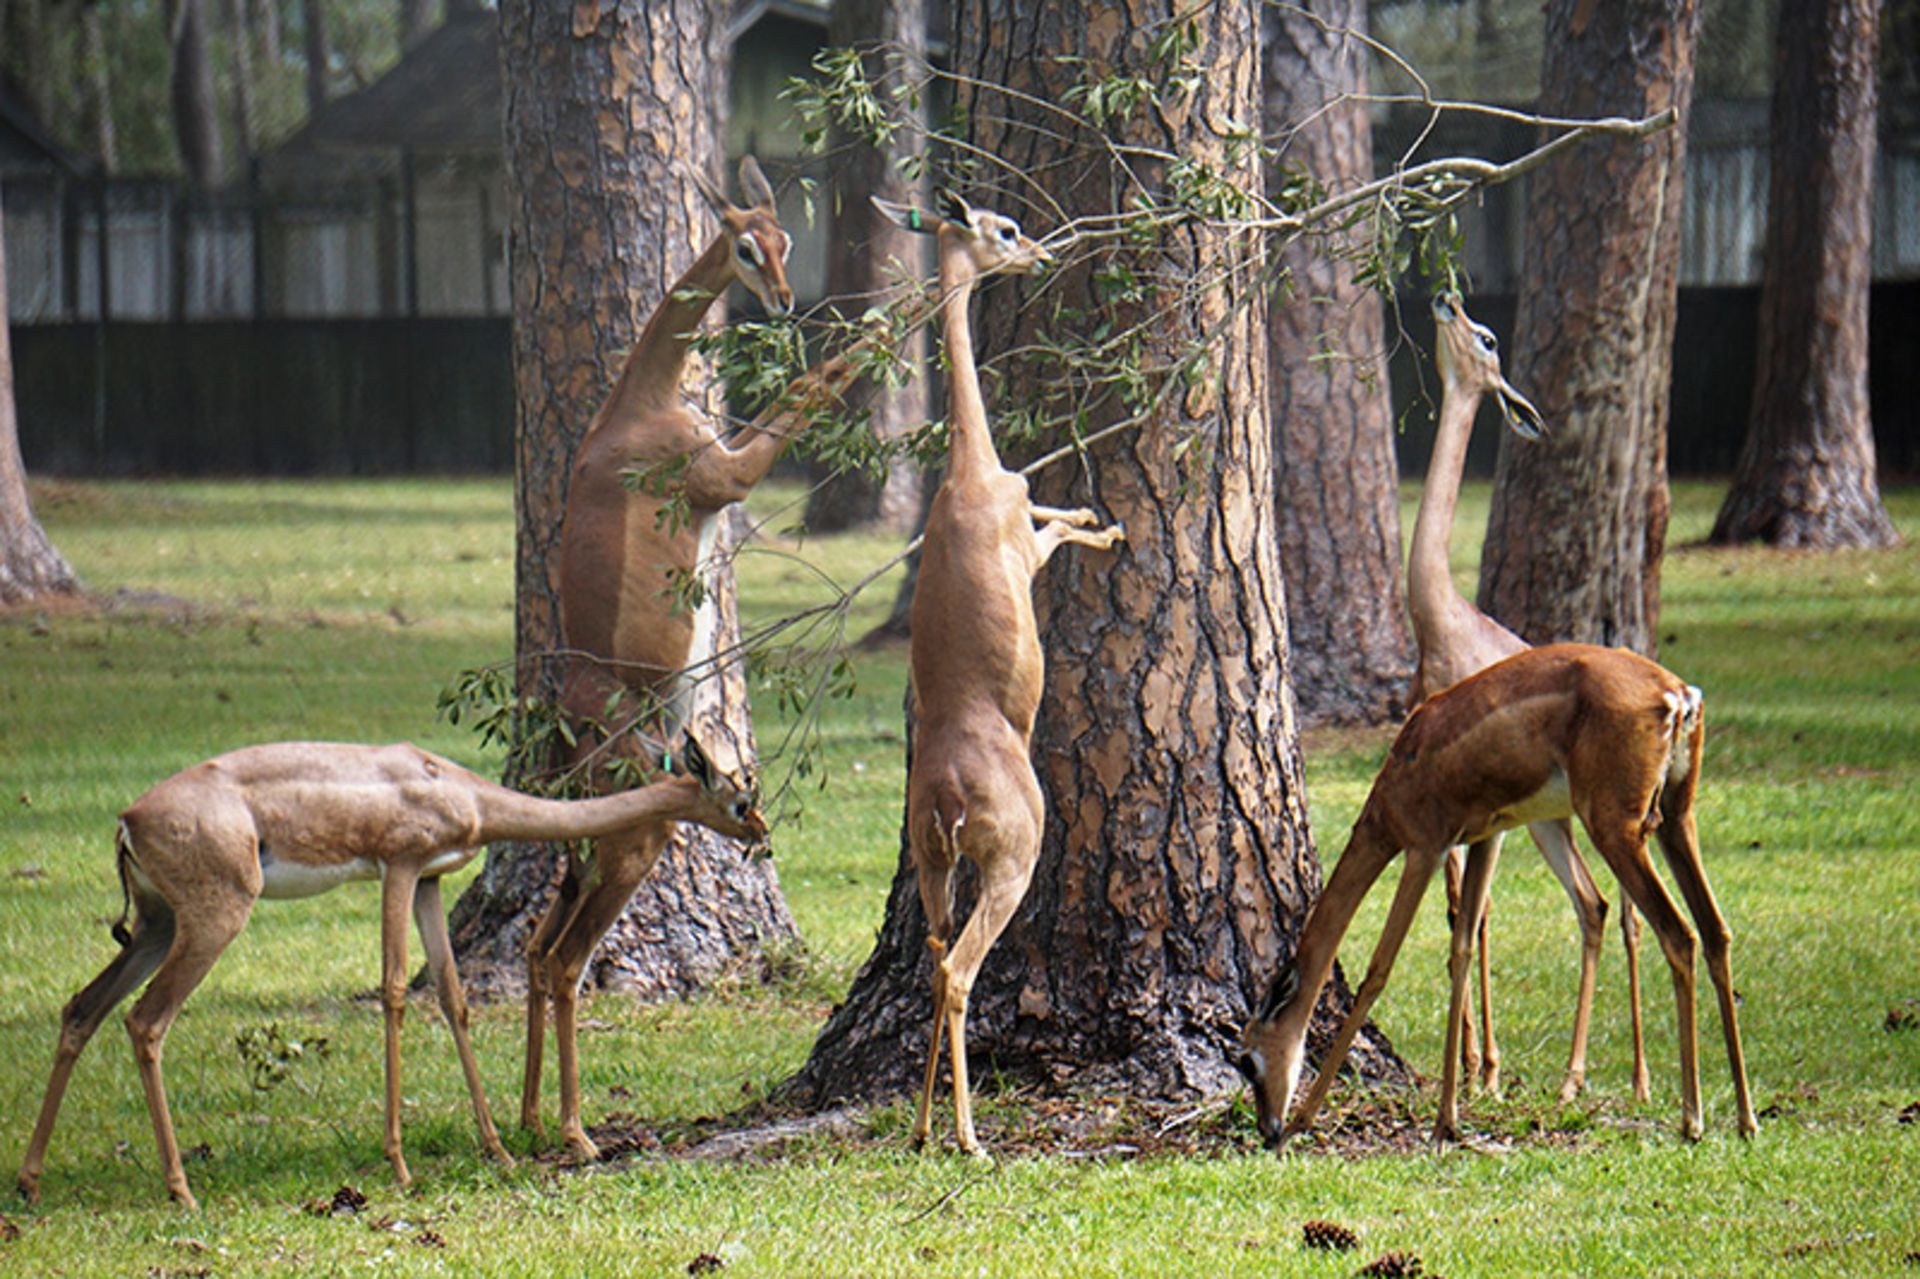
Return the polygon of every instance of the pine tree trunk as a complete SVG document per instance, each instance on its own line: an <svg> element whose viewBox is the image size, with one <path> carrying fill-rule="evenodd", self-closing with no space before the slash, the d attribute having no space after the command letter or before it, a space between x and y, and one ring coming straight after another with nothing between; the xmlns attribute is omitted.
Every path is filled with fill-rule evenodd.
<svg viewBox="0 0 1920 1279"><path fill-rule="evenodd" d="M46 536L32 512L19 443L7 307L4 214L0 212L0 606L16 606L54 596L79 594L80 586L68 564Z"/></svg>
<svg viewBox="0 0 1920 1279"><path fill-rule="evenodd" d="M1538 404L1551 435L1530 443L1502 433L1478 596L1479 606L1533 644L1580 640L1652 653L1656 645L1661 561L1668 518L1666 447L1685 155L1699 10L1697 0L1622 0L1618 3L1549 0L1540 111L1562 117L1645 116L1674 107L1679 125L1643 141L1594 141L1532 173L1511 378Z"/></svg>
<svg viewBox="0 0 1920 1279"><path fill-rule="evenodd" d="M720 25L706 0L599 8L507 0L501 11L516 384L517 650L522 681L550 698L557 693L556 664L541 660L559 641L557 549L573 453L653 306L712 234L710 216L686 173L689 165L717 175L721 136L717 105L726 99ZM585 982L655 997L688 992L795 932L771 862L751 861L731 842L684 825L592 960ZM482 875L458 901L452 922L464 972L489 985L520 985L525 938L550 899L560 862L557 850L535 844L493 848ZM744 675L735 663L724 678L703 682L694 713L695 730L723 769L754 760ZM716 648L729 648L738 636L731 572L715 572L708 582L721 616Z"/></svg>
<svg viewBox="0 0 1920 1279"><path fill-rule="evenodd" d="M225 0L224 16L230 37L230 55L232 60L234 131L236 150L244 173L253 156L255 139L255 118L252 56L252 43L248 33L244 0Z"/></svg>
<svg viewBox="0 0 1920 1279"><path fill-rule="evenodd" d="M83 56L86 64L85 76L90 131L95 153L103 173L111 175L119 169L115 126L112 107L112 82L99 5L88 5L81 12Z"/></svg>
<svg viewBox="0 0 1920 1279"><path fill-rule="evenodd" d="M1255 992L1290 951L1318 883L1286 664L1286 615L1276 541L1263 296L1246 259L1258 245L1197 222L1116 252L1137 278L1194 281L1191 291L1101 313L1119 331L1144 323L1146 366L1161 367L1207 335L1212 381L1169 398L1139 434L1114 438L1035 481L1036 503L1092 506L1125 523L1129 541L1116 555L1066 547L1038 579L1048 683L1032 748L1048 807L1045 843L1028 897L988 959L970 998L968 1044L983 1067L977 1076L1117 1086L1147 1097L1186 1097L1231 1085L1227 1054ZM979 202L1037 223L1022 195L1076 217L1125 207L1126 181L1097 147L1065 135L1051 110L1080 73L1153 76L1146 37L1180 12L1199 24L1202 71L1194 100L1113 126L1123 139L1193 158L1247 188L1261 181L1256 153L1230 150L1216 123L1258 119L1259 81L1254 0L1204 6L974 0L958 15L954 68L975 87L961 90L975 144L1019 176ZM788 1090L803 1102L879 1094L915 1083L926 1059L931 1009L925 923L908 866L896 877L878 944ZM1056 301L1074 307L1101 306L1084 260L1048 279L1049 303L1030 307L1032 282L995 282L974 311L980 354L987 360L1029 343ZM1059 371L1018 361L986 381L990 414L1043 402ZM1147 184L1166 180L1162 166L1138 152L1128 157ZM961 873L960 916L970 908L970 872ZM1362 1069L1387 1061L1372 1039Z"/></svg>
<svg viewBox="0 0 1920 1279"><path fill-rule="evenodd" d="M328 96L330 50L325 21L325 8L323 0L302 0L304 35L305 83L308 116L317 116L325 106Z"/></svg>
<svg viewBox="0 0 1920 1279"><path fill-rule="evenodd" d="M1386 347L1381 304L1371 291L1353 282L1352 263L1332 258L1327 244L1301 240L1285 251L1291 288L1272 305L1269 332L1270 403L1274 430L1280 554L1288 595L1290 674L1302 718L1308 724L1370 724L1396 719L1405 711L1416 655L1404 603L1397 469L1384 356ZM1268 5L1262 8L1264 131L1288 140L1266 176L1271 190L1281 186L1289 172L1303 169L1333 192L1369 181L1373 162L1366 105L1356 102L1329 106L1335 96L1366 94L1366 46L1340 31L1366 32L1365 0L1317 0L1303 13Z"/></svg>
<svg viewBox="0 0 1920 1279"><path fill-rule="evenodd" d="M222 176L223 160L203 0L170 0L167 10L172 53L170 88L176 140L184 170L191 184L203 189L213 187Z"/></svg>
<svg viewBox="0 0 1920 1279"><path fill-rule="evenodd" d="M1721 543L1762 541L1779 546L1813 549L1890 546L1900 540L1880 500L1868 389L1868 340L1879 6L1871 0L1810 0L1783 6L1778 19L1776 73L1771 120L1771 175L1756 374L1748 435L1710 540Z"/></svg>
<svg viewBox="0 0 1920 1279"><path fill-rule="evenodd" d="M925 150L920 135L903 129L885 151L837 129L830 150L830 204L832 227L828 248L827 289L842 317L857 317L895 285L899 264L917 276L925 275L925 238L897 228L873 207L870 196L910 204L924 185L903 175L896 161ZM829 532L873 524L901 534L911 530L920 507L921 472L909 459L899 458L879 477L855 470L829 476L816 464L817 483L808 500L804 521L812 532ZM922 0L835 0L828 32L829 46L862 48L868 79L881 83L890 63L911 67L924 56L926 17ZM885 441L922 425L929 418L928 379L922 370L901 387L886 387L864 379L846 399L847 412L867 411L871 430ZM910 368L925 370L927 338L917 330L900 356Z"/></svg>

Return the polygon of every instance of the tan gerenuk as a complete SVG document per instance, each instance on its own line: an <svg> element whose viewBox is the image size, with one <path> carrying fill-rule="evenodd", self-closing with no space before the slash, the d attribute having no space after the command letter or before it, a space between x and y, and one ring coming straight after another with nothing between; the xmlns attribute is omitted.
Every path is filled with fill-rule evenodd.
<svg viewBox="0 0 1920 1279"><path fill-rule="evenodd" d="M965 1041L967 999L982 962L1026 892L1039 851L1044 817L1042 793L1029 758L1029 743L1043 683L1043 661L1031 598L1031 580L1056 549L1067 542L1105 549L1124 539L1119 525L1085 532L1100 522L1095 512L1032 505L1025 478L1002 468L991 436L974 358L967 308L977 280L997 272L1033 272L1050 258L1010 217L971 208L951 192L941 191L937 216L875 199L874 203L900 226L936 236L948 363L950 451L946 476L930 507L911 615L911 665L917 728L908 781L907 839L929 925L934 1011L927 1070L914 1130L915 1145L926 1141L943 1036L950 1040L957 1141L968 1153L981 1154L971 1115ZM963 855L978 869L978 901L952 946L952 872Z"/></svg>
<svg viewBox="0 0 1920 1279"><path fill-rule="evenodd" d="M179 1008L246 924L256 899L308 897L352 880L381 880L382 1001L385 1021L385 1151L402 1186L411 1180L401 1147L399 1039L408 980L406 926L409 910L417 924L466 1080L483 1147L502 1163L511 1163L492 1122L468 1035L466 1006L448 941L438 879L463 866L487 843L502 840L578 840L668 820L694 820L730 837L759 842L767 835L752 787L715 770L690 740L678 774L637 789L589 800L550 800L514 792L418 747L291 742L244 748L195 765L154 786L121 815L116 857L127 908L113 930L123 949L63 1010L58 1046L42 1109L17 1181L27 1200L37 1201L44 1156L74 1063L109 1011L151 975L153 979L126 1018L153 1125L165 1184L176 1201L196 1207L182 1167L161 1073L162 1043Z"/></svg>
<svg viewBox="0 0 1920 1279"><path fill-rule="evenodd" d="M686 723L697 682L689 667L711 662L710 642L717 616L710 594L690 608L686 587L711 567L723 509L749 495L813 414L852 382L859 368L853 349L809 369L757 418L728 433L683 387L695 335L711 306L738 281L773 315L788 313L794 299L784 270L792 239L778 221L774 191L750 156L738 169L746 205L737 207L697 169L691 174L720 228L685 272L666 287L572 459L555 572L563 644L568 656L561 701L577 734L571 764L592 767L595 785L606 786L606 755L645 756L648 766ZM577 1063L577 989L592 953L657 862L672 831L670 822L638 824L597 842L583 857L568 849L559 889L528 944L528 1018L519 1122L530 1132L542 1132L539 1103L549 1005L557 1060L561 1140L576 1157L591 1161L598 1153L583 1125Z"/></svg>
<svg viewBox="0 0 1920 1279"><path fill-rule="evenodd" d="M1469 845L1461 911L1453 928L1450 959L1452 986L1436 1139L1457 1139L1458 1048L1472 935L1484 906L1492 866L1490 837L1521 824L1576 815L1629 897L1650 923L1669 962L1675 992L1681 1072L1682 1133L1696 1140L1702 1131L1695 1014L1695 936L1650 865L1646 840L1655 835L1697 927L1718 998L1742 1136L1757 1131L1735 1013L1727 927L1706 881L1693 815L1705 729L1701 693L1655 663L1625 650L1567 643L1524 651L1466 679L1419 706L1397 736L1337 864L1307 918L1293 959L1282 968L1242 1036L1236 1065L1252 1084L1260 1133L1271 1148L1309 1125L1389 971L1431 877L1449 846ZM1306 1030L1340 942L1361 900L1391 861L1405 852L1407 862L1367 973L1308 1096L1290 1122L1286 1118L1301 1074Z"/></svg>
<svg viewBox="0 0 1920 1279"><path fill-rule="evenodd" d="M1441 291L1431 302L1443 399L1408 556L1407 583L1409 610L1419 654L1413 698L1416 703L1527 647L1526 642L1464 598L1454 586L1450 562L1450 540L1469 440L1482 396L1493 394L1507 427L1524 440L1537 440L1545 431L1539 411L1502 374L1496 337L1468 316L1458 295ZM1607 906L1575 845L1569 820L1562 817L1529 823L1528 833L1574 905L1581 932L1581 965L1571 1046L1560 1097L1568 1101L1584 1087L1589 1027ZM1479 956L1482 1049L1476 1050L1470 1021L1461 1028L1462 1067L1470 1087L1477 1068L1488 1092L1499 1090L1499 1054L1494 1034L1486 916L1484 912L1474 940ZM1641 1021L1637 918L1630 902L1622 905L1621 925L1628 969L1636 1099L1646 1100L1649 1088ZM1455 846L1446 853L1445 870L1450 913L1458 917L1462 874L1461 848Z"/></svg>

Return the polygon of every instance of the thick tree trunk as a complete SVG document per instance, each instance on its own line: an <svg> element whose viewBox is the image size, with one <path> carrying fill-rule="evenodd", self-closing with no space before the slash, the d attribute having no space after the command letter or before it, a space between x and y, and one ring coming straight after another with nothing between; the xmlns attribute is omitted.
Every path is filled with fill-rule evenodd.
<svg viewBox="0 0 1920 1279"><path fill-rule="evenodd" d="M203 0L170 0L167 11L172 54L170 86L176 141L184 170L191 184L204 189L217 184L224 168L211 61L209 54Z"/></svg>
<svg viewBox="0 0 1920 1279"><path fill-rule="evenodd" d="M1776 72L1771 119L1771 174L1756 376L1747 438L1710 540L1725 543L1759 540L1780 546L1817 549L1888 546L1899 540L1878 493L1868 382L1868 323L1876 121L1878 5L1871 0L1811 0L1783 6L1778 19Z"/></svg>
<svg viewBox="0 0 1920 1279"><path fill-rule="evenodd" d="M1227 1054L1254 994L1291 949L1320 879L1307 821L1293 704L1287 681L1285 605L1278 558L1266 381L1265 310L1253 241L1196 222L1100 255L1100 263L1185 287L1099 312L1118 331L1142 324L1144 366L1163 367L1205 342L1208 376L1167 397L1138 435L1113 438L1035 481L1036 503L1092 506L1125 523L1129 539L1116 558L1065 548L1038 580L1048 682L1033 745L1047 804L1046 839L1030 891L972 990L967 1041L989 1076L1111 1085L1149 1096L1191 1096L1231 1085ZM1253 0L1193 6L973 1L958 15L955 69L980 88L961 90L976 145L1011 166L1001 193L970 192L1001 212L1027 213L1026 194L1076 217L1128 207L1129 180L1088 135L1067 136L1051 109L1080 74L1160 77L1147 38L1178 14L1197 23L1202 73L1192 97L1113 125L1121 140L1189 157L1246 188L1260 182L1257 154L1230 145L1219 125L1256 119L1260 90ZM927 1056L931 1009L925 927L910 867L901 867L878 944L789 1091L812 1102L898 1090L918 1078ZM1035 284L1001 280L974 311L983 357L1030 344L1053 305L1023 306ZM1061 370L1018 361L987 382L990 412L1045 406ZM1083 258L1044 283L1059 304L1091 311L1107 306ZM1144 183L1165 182L1165 170L1138 150L1127 157ZM970 872L962 872L960 914L970 908ZM1126 409L1103 403L1108 421ZM1384 1060L1374 1039L1368 1064Z"/></svg>
<svg viewBox="0 0 1920 1279"><path fill-rule="evenodd" d="M4 242L4 215L0 212L0 606L22 605L49 596L77 594L81 588L70 567L46 536L32 512L19 445L7 305Z"/></svg>
<svg viewBox="0 0 1920 1279"><path fill-rule="evenodd" d="M1540 442L1522 442L1502 433L1478 596L1479 606L1530 642L1583 641L1655 651L1661 562L1668 517L1666 443L1686 142L1699 11L1697 0L1549 0L1540 111L1553 116L1646 116L1674 107L1679 125L1644 141L1595 141L1531 174L1513 377L1541 409L1551 435Z"/></svg>
<svg viewBox="0 0 1920 1279"><path fill-rule="evenodd" d="M1305 723L1360 724L1385 722L1404 714L1416 658L1404 602L1397 472L1386 372L1383 316L1377 296L1353 281L1352 263L1332 257L1326 244L1300 240L1285 252L1291 287L1270 309L1269 380L1275 447L1280 556L1287 589L1290 677ZM1368 108L1358 101L1329 106L1336 96L1366 94L1366 46L1341 31L1366 32L1365 0L1315 0L1304 12L1262 7L1263 131L1283 148L1268 170L1269 189L1279 188L1289 172L1303 169L1332 192L1359 185L1372 177Z"/></svg>
<svg viewBox="0 0 1920 1279"><path fill-rule="evenodd" d="M719 174L720 127L716 106L725 100L720 23L707 0L597 8L508 0L501 12L516 381L517 651L523 684L553 697L558 664L545 661L559 637L557 549L573 453L650 311L713 233L710 216L687 174L689 166ZM588 967L586 982L654 997L688 992L795 932L771 862L751 861L731 842L684 825ZM556 849L511 844L491 851L484 872L457 904L453 924L463 969L492 985L521 982L525 938L549 901L560 864ZM744 674L734 663L723 678L704 681L693 712L695 729L723 769L754 760ZM708 581L720 614L716 650L730 648L738 636L731 572L715 572Z"/></svg>
<svg viewBox="0 0 1920 1279"><path fill-rule="evenodd" d="M924 184L904 177L896 161L925 150L920 134L902 129L885 151L838 130L833 139L829 197L833 224L828 247L827 290L842 317L857 317L893 286L900 265L917 277L925 274L925 239L896 227L872 206L871 196L911 204ZM920 507L921 473L909 459L899 458L879 477L857 470L830 475L816 465L818 481L808 500L804 521L811 531L828 532L872 524L903 533L912 528ZM868 79L884 83L889 65L903 65L910 71L924 56L926 17L922 0L834 0L828 36L831 46L862 48ZM847 412L866 412L873 434L887 441L923 424L929 416L928 378L920 371L903 386L887 387L865 380L846 398ZM916 329L901 357L912 369L925 370L926 336Z"/></svg>

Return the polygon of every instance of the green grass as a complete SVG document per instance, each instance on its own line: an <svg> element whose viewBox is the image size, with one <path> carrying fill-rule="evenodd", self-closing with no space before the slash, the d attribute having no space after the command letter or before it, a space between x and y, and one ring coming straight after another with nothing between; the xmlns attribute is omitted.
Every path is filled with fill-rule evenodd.
<svg viewBox="0 0 1920 1279"><path fill-rule="evenodd" d="M1911 941L1920 928L1920 490L1888 495L1908 548L1832 557L1679 548L1666 562L1662 660L1708 692L1709 754L1699 813L1710 875L1735 932L1735 966L1757 1103L1776 1107L1751 1145L1735 1140L1717 1017L1701 1012L1708 1138L1695 1147L1676 1140L1671 995L1655 946L1645 947L1653 1102L1631 1103L1618 944L1603 959L1588 1096L1569 1108L1551 1101L1563 1060L1577 956L1572 911L1525 840L1511 842L1493 898L1494 965L1511 1095L1467 1102L1470 1127L1514 1142L1506 1154L1424 1150L1352 1160L1310 1149L1281 1160L1216 1141L1209 1157L1006 1157L990 1169L904 1149L902 1106L875 1112L859 1138L809 1137L773 1160L716 1164L652 1156L582 1173L530 1161L504 1173L479 1160L450 1041L424 1002L406 1023L406 1137L417 1190L396 1190L379 1151L380 1044L375 894L364 890L264 905L175 1024L166 1060L174 1113L204 1213L185 1217L164 1200L137 1078L116 1018L80 1062L51 1151L40 1211L4 1207L21 1236L0 1242L5 1273L678 1273L709 1252L732 1274L1347 1274L1389 1247L1412 1250L1445 1275L1914 1273L1901 1257L1920 1246L1920 1126L1896 1118L1920 1093L1920 1030L1888 1031L1887 1014L1920 997ZM452 672L505 657L511 642L511 511L504 480L53 485L36 498L48 530L92 587L175 595L195 607L6 620L0 644L0 1172L17 1162L39 1101L61 1004L110 956L112 816L145 787L185 764L241 743L295 737L417 741L485 771L496 766L467 733L435 720L433 698ZM582 1067L589 1123L625 1111L669 1139L758 1095L792 1070L870 946L899 851L903 655L863 655L856 690L823 723L827 785L775 836L782 882L808 944L795 979L646 1010L609 995L586 1001ZM750 622L823 599L820 577L854 581L891 551L877 539L842 536L743 557L741 593ZM1417 1069L1438 1068L1445 940L1437 906L1419 919L1376 1018ZM1336 852L1385 747L1387 731L1314 735L1307 743L1311 814L1322 853ZM510 1120L519 1080L520 1012L507 1004L478 1009L474 1036L497 1116ZM265 1023L329 1045L269 1091L251 1088L235 1035ZM1719 490L1688 484L1675 490L1674 546L1703 536ZM1358 1254L1304 1251L1297 1224L1327 1216L1362 1232ZM987 1138L1049 1122L1005 1096L984 1098ZM355 1184L373 1201L359 1217L311 1217L300 1204ZM862 634L892 601L889 577L857 605L847 630ZM1385 911L1380 899L1357 920L1346 962L1357 969ZM1457 546L1477 549L1485 486L1467 491ZM777 534L794 492L773 488L754 507ZM781 739L770 705L761 707L762 743ZM1241 1107L1210 1123L1247 1135Z"/></svg>

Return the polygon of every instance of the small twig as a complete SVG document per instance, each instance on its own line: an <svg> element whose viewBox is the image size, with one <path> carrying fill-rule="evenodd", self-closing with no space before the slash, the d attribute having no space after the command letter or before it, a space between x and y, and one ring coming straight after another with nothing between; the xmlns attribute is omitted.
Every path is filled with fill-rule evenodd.
<svg viewBox="0 0 1920 1279"><path fill-rule="evenodd" d="M903 1227L913 1225L937 1211L991 1175L994 1168L990 1165L971 1178L953 1187L944 1193L929 1206L899 1224Z"/></svg>

